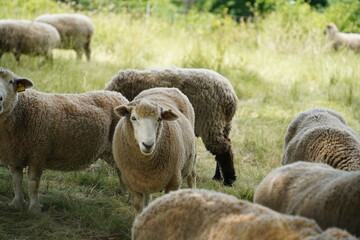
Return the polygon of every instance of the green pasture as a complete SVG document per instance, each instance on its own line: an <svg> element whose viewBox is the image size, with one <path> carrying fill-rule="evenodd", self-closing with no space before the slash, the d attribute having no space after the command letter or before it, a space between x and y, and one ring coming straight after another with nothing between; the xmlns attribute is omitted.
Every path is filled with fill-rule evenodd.
<svg viewBox="0 0 360 240"><path fill-rule="evenodd" d="M173 13L169 18L134 14L124 10L117 13L104 11L81 12L91 17L96 29L92 44L92 61L76 60L75 51L55 50L53 65L41 58L22 55L19 64L11 54L4 54L0 61L0 66L33 80L37 90L55 93L78 93L101 89L119 70L131 68L142 69L171 66L212 69L227 77L234 87L239 100L238 110L234 119L231 135L238 179L232 188L224 187L219 183L211 180L215 167L214 158L204 147L199 138L197 142L197 186L230 194L242 199L252 201L254 190L261 180L273 169L280 166L285 132L289 123L302 111L318 106L330 108L340 112L356 132L360 132L360 54L344 49L334 52L323 31L328 22L346 25L346 12L340 7L320 13L302 2L280 7L276 11L248 22L234 22L231 17L192 12L185 16ZM98 161L95 168L70 173L45 171L40 186L40 199L44 206L44 212L38 215L13 211L7 207L13 196L10 173L7 168L0 167L0 239L130 239L130 231L135 212L127 197L120 195L116 173L102 161ZM48 0L8 1L0 0L0 18L13 18L32 19L43 13L74 12L71 7Z"/></svg>

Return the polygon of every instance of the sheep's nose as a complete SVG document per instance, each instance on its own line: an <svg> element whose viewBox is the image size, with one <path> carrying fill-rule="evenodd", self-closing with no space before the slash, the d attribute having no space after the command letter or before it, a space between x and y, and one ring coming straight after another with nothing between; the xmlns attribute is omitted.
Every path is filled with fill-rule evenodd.
<svg viewBox="0 0 360 240"><path fill-rule="evenodd" d="M142 145L148 150L149 150L153 147L154 143L153 143L149 145L143 142L142 141Z"/></svg>
<svg viewBox="0 0 360 240"><path fill-rule="evenodd" d="M3 100L3 97L1 95L0 97L0 102L4 101Z"/></svg>

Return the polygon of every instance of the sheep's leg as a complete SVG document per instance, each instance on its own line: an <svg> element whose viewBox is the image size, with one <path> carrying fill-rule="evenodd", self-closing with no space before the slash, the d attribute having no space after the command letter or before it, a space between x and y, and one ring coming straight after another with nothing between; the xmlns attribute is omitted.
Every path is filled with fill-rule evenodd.
<svg viewBox="0 0 360 240"><path fill-rule="evenodd" d="M144 208L151 202L152 196L151 194L143 194L143 207L141 208Z"/></svg>
<svg viewBox="0 0 360 240"><path fill-rule="evenodd" d="M41 207L39 202L38 193L39 184L41 175L42 175L42 169L37 168L31 165L30 164L28 172L29 176L29 184L28 182L29 196L30 202L28 211L30 212L37 213L41 212Z"/></svg>
<svg viewBox="0 0 360 240"><path fill-rule="evenodd" d="M215 173L212 179L218 181L222 181L223 179L221 175L220 168L218 163L216 163L216 166Z"/></svg>
<svg viewBox="0 0 360 240"><path fill-rule="evenodd" d="M174 191L179 189L181 185L181 173L179 172L178 174L171 179L169 183L165 188L165 193L169 193L170 191Z"/></svg>
<svg viewBox="0 0 360 240"><path fill-rule="evenodd" d="M136 212L139 213L142 211L143 207L143 194L138 192L130 191L131 196L133 196L134 200L134 204Z"/></svg>
<svg viewBox="0 0 360 240"><path fill-rule="evenodd" d="M90 61L91 55L91 51L90 42L92 41L89 40L85 45L85 52L87 60Z"/></svg>
<svg viewBox="0 0 360 240"><path fill-rule="evenodd" d="M14 190L15 195L12 201L9 205L10 207L15 209L18 210L23 210L25 201L23 195L22 187L23 175L23 168L19 167L15 167L11 166L10 168L12 175L13 188Z"/></svg>
<svg viewBox="0 0 360 240"><path fill-rule="evenodd" d="M81 49L76 49L75 52L76 50L77 60L81 60L82 58L83 50Z"/></svg>
<svg viewBox="0 0 360 240"><path fill-rule="evenodd" d="M230 151L227 151L221 154L216 154L216 156L215 158L220 169L223 177L224 179L224 185L227 186L232 186L232 183L236 180L235 169L234 170L233 155L231 149L228 150Z"/></svg>
<svg viewBox="0 0 360 240"><path fill-rule="evenodd" d="M194 170L192 170L192 171L187 178L187 184L189 188L196 188L196 174Z"/></svg>
<svg viewBox="0 0 360 240"><path fill-rule="evenodd" d="M4 52L0 51L0 59L2 57L3 53Z"/></svg>
<svg viewBox="0 0 360 240"><path fill-rule="evenodd" d="M18 51L16 51L13 53L17 62L21 61L20 60L20 56L22 54Z"/></svg>

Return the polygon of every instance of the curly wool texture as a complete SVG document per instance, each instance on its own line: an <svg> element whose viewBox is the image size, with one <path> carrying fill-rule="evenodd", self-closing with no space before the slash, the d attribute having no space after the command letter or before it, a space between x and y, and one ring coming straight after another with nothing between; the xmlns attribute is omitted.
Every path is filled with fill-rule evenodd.
<svg viewBox="0 0 360 240"><path fill-rule="evenodd" d="M178 189L181 185L182 179L186 179L189 187L195 187L195 174L194 169L196 153L196 149L194 132L194 111L187 97L177 89L173 88L154 88L142 92L130 103L133 107L132 111L136 111L138 115L146 116L146 109L151 108L151 112L159 107L166 109L170 109L180 117L174 121L162 121L160 129L157 134L156 148L151 155L145 155L141 153L137 141L135 140L133 127L128 116L121 119L115 129L113 145L113 151L115 160L121 172L122 178L130 191L131 195L135 197L135 207L138 212L143 208L137 199L165 189L165 192ZM149 101L158 105L149 104Z"/></svg>
<svg viewBox="0 0 360 240"><path fill-rule="evenodd" d="M298 162L278 168L266 176L255 191L254 202L261 204L279 212L294 215L298 215L314 219L322 228L326 228L335 226L346 230L355 235L360 236L360 171L356 171L348 172L335 169L325 164L317 163Z"/></svg>
<svg viewBox="0 0 360 240"><path fill-rule="evenodd" d="M315 108L306 111L297 116L290 124L285 135L285 140L284 153L282 159L282 165L298 161L319 162L328 164L333 167L338 169L350 171L353 170L360 170L360 139L356 133L347 125L346 121L338 112L324 108Z"/></svg>
<svg viewBox="0 0 360 240"><path fill-rule="evenodd" d="M65 49L73 49L76 51L78 58L81 58L83 52L85 52L88 60L90 60L91 50L90 46L92 37L94 33L94 27L91 20L87 16L80 14L45 14L36 18L35 21L49 24L55 27L58 31L61 37L61 43L58 48Z"/></svg>
<svg viewBox="0 0 360 240"><path fill-rule="evenodd" d="M48 24L36 22L25 20L20 20L7 19L3 20L0 20L0 58L3 53L12 52L18 62L21 54L30 55L39 55L44 56L49 59L52 59L52 49L56 48L60 43L60 36L57 30L52 26Z"/></svg>
<svg viewBox="0 0 360 240"><path fill-rule="evenodd" d="M346 33L340 32L335 24L328 24L325 30L325 33L328 34L333 42L333 48L337 50L340 46L344 46L354 50L360 50L360 34L354 33Z"/></svg>
<svg viewBox="0 0 360 240"><path fill-rule="evenodd" d="M317 224L312 220L301 217L281 214L260 205L237 199L236 197L208 190L190 190L189 189L172 192L153 201L141 214L136 217L132 227L132 239L135 240L200 240L252 240L256 239L277 240L307 240L356 239L346 232L339 229L333 228L323 232Z"/></svg>
<svg viewBox="0 0 360 240"><path fill-rule="evenodd" d="M207 149L214 154L217 153L222 153L230 149L230 143L228 139L231 127L231 121L235 114L238 101L234 90L229 81L219 74L213 71L205 69L185 69L173 67L172 68L145 70L135 70L131 69L122 71L112 78L105 88L107 90L116 91L120 92L131 101L142 91L148 89L156 87L176 87L188 97L194 109L196 118L195 123L195 135L201 137Z"/></svg>
<svg viewBox="0 0 360 240"><path fill-rule="evenodd" d="M34 211L38 211L38 204L36 198L39 181L41 174L44 169L67 171L79 170L88 166L100 157L114 166L115 164L112 153L112 139L114 130L119 118L113 111L114 107L129 102L120 93L107 91L97 91L79 94L49 94L31 90L19 93L16 92L16 82L11 83L12 79L18 78L15 74L1 67L0 72L0 80L4 90L8 88L7 92L0 91L2 108L0 112L0 162L10 166L13 174L21 175L21 179L17 177L18 185L14 188L21 189L22 169L29 165L29 178L35 182L29 186L32 197L30 195L30 206ZM19 191L13 206L17 208L21 208Z"/></svg>

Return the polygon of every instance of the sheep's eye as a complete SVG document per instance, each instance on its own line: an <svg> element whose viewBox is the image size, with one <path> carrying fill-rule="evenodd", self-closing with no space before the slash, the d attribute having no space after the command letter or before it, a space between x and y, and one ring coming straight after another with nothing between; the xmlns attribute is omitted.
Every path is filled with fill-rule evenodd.
<svg viewBox="0 0 360 240"><path fill-rule="evenodd" d="M14 80L10 80L9 83L10 85L14 84Z"/></svg>
<svg viewBox="0 0 360 240"><path fill-rule="evenodd" d="M137 120L136 117L132 116L131 119L131 120L136 121Z"/></svg>
<svg viewBox="0 0 360 240"><path fill-rule="evenodd" d="M158 118L158 122L160 122L162 119L163 118Z"/></svg>

